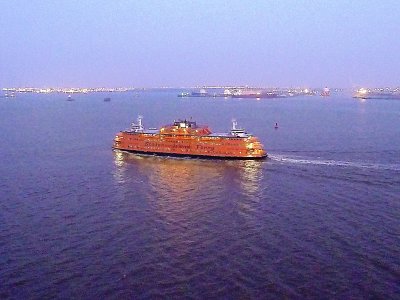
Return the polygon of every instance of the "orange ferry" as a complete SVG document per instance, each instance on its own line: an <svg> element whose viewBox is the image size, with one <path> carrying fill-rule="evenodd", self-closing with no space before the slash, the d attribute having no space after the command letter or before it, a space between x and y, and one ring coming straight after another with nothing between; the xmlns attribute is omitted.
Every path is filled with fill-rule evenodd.
<svg viewBox="0 0 400 300"><path fill-rule="evenodd" d="M138 116L137 124L133 123L130 129L118 133L114 140L113 149L121 150L135 153L174 156L204 157L213 158L236 159L260 159L265 158L267 154L257 137L247 133L242 129L237 128L237 123L234 119L232 127L229 133L212 133L208 126L204 125L199 125L195 122L186 120L179 120L174 122L159 129L154 128L144 129L141 116Z"/></svg>

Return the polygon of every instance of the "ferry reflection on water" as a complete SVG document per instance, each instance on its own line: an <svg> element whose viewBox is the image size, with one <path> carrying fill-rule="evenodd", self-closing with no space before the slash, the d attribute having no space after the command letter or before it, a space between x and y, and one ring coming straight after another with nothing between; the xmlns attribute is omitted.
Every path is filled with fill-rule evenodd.
<svg viewBox="0 0 400 300"><path fill-rule="evenodd" d="M224 198L231 192L239 192L242 196L246 195L252 197L257 196L261 189L260 187L263 176L263 161L249 160L216 160L183 158L175 158L137 155L115 150L114 153L116 169L114 175L116 182L120 184L131 182L141 182L145 184L148 189L151 189L150 197L159 199L162 198L164 202L160 202L156 205L176 205L181 202L192 201L203 197Z"/></svg>
<svg viewBox="0 0 400 300"><path fill-rule="evenodd" d="M173 270L170 278L186 278L199 268L212 268L226 260L225 256L231 251L235 252L237 244L231 241L243 240L251 236L257 236L262 211L263 195L259 194L264 161L239 160L231 161L224 160L188 159L151 156L142 156L115 150L115 170L114 177L118 192L118 200L125 202L124 209L131 219L131 225L138 229L131 240L140 242L149 254L147 264L155 258L161 258L162 264ZM231 247L224 248L227 244Z"/></svg>

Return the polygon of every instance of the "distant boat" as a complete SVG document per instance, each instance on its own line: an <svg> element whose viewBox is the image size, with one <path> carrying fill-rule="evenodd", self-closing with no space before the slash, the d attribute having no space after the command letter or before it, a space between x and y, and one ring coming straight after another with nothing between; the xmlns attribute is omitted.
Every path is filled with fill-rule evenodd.
<svg viewBox="0 0 400 300"><path fill-rule="evenodd" d="M111 100L111 98L110 97L106 97L105 99L104 97L104 102L110 102Z"/></svg>
<svg viewBox="0 0 400 300"><path fill-rule="evenodd" d="M178 93L178 97L189 97L192 95L188 92L183 92L179 94Z"/></svg>
<svg viewBox="0 0 400 300"><path fill-rule="evenodd" d="M15 98L15 93L13 92L9 93L6 93L2 96L0 96L2 98Z"/></svg>
<svg viewBox="0 0 400 300"><path fill-rule="evenodd" d="M231 97L232 95L232 91L229 89L225 89L222 95L224 97Z"/></svg>
<svg viewBox="0 0 400 300"><path fill-rule="evenodd" d="M197 92L192 92L191 95L193 97L205 97L209 96L208 92L204 89L201 89Z"/></svg>
<svg viewBox="0 0 400 300"><path fill-rule="evenodd" d="M283 94L282 94L275 92L271 92L263 90L242 90L238 89L240 90L233 91L231 97L234 98L257 98L255 99L268 98L272 99L275 98L282 98L287 97Z"/></svg>
<svg viewBox="0 0 400 300"><path fill-rule="evenodd" d="M71 95L68 95L67 100L68 101L74 101L74 100Z"/></svg>
<svg viewBox="0 0 400 300"><path fill-rule="evenodd" d="M210 95L205 89L200 89L199 91L191 92L192 93L187 92L183 92L179 94L178 93L178 97L209 97L214 95Z"/></svg>
<svg viewBox="0 0 400 300"><path fill-rule="evenodd" d="M322 91L320 95L324 97L330 96L330 89L327 87L325 87Z"/></svg>
<svg viewBox="0 0 400 300"><path fill-rule="evenodd" d="M313 96L317 95L316 91L311 89L306 88L299 94L307 96Z"/></svg>

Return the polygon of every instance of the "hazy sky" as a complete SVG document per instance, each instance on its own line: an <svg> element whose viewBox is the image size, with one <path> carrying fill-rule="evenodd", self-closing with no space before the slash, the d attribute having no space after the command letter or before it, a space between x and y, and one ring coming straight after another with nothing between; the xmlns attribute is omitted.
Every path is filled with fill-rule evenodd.
<svg viewBox="0 0 400 300"><path fill-rule="evenodd" d="M0 87L35 86L39 87L52 86L62 87L133 86L140 87L163 86L224 85L284 86L339 87L370 86L400 86L400 1L346 0L309 1L293 0L259 1L249 0L209 1L147 0L129 1L107 0L103 1L71 0L0 0Z"/></svg>

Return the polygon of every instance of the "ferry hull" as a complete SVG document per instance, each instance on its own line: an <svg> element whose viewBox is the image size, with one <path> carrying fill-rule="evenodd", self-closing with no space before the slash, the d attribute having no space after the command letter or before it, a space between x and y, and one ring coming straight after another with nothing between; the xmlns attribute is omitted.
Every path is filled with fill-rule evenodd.
<svg viewBox="0 0 400 300"><path fill-rule="evenodd" d="M265 159L269 156L266 154L259 156L244 156L240 157L236 156L227 156L209 155L205 155L185 153L178 153L152 152L136 150L121 149L114 147L113 148L114 151L120 151L135 154L141 155L156 156L170 157L193 158L206 159L229 160L263 160Z"/></svg>

